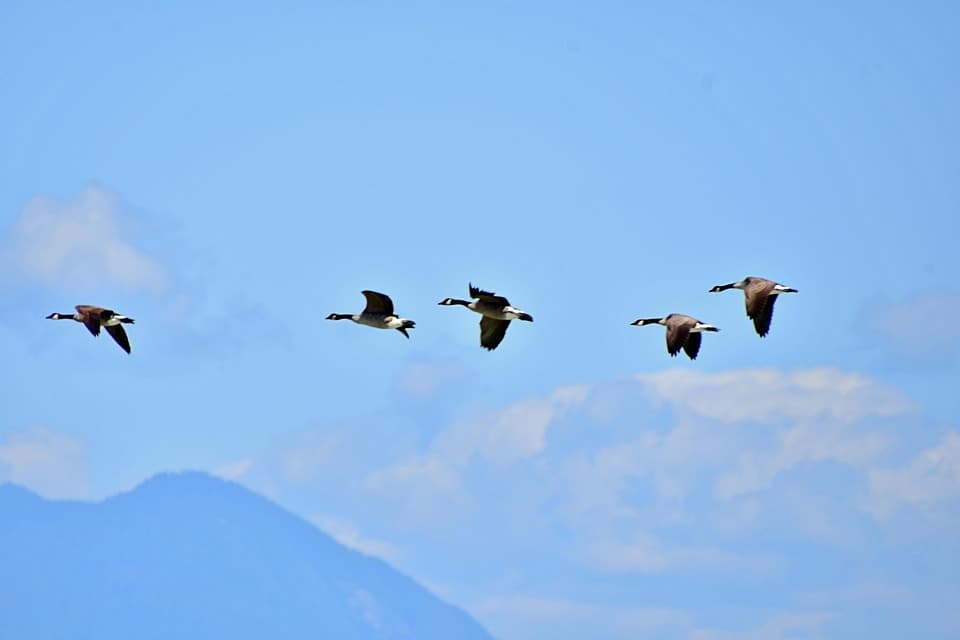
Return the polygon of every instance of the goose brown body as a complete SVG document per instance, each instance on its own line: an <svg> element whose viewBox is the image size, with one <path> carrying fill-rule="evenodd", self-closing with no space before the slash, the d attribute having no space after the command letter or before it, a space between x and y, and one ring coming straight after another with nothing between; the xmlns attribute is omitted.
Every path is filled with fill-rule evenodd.
<svg viewBox="0 0 960 640"><path fill-rule="evenodd" d="M739 289L744 290L746 315L752 320L757 334L761 337L765 337L769 332L774 308L778 295L785 293L797 293L796 289L782 285L774 281L759 277L749 276L740 281L724 285L716 285L709 292L720 292L730 289Z"/></svg>
<svg viewBox="0 0 960 640"><path fill-rule="evenodd" d="M122 349L129 354L131 349L128 337L122 325L135 323L134 319L118 314L111 309L90 305L75 305L76 313L53 313L47 316L47 319L60 320L73 320L81 323L95 336L99 336L101 328L105 329Z"/></svg>
<svg viewBox="0 0 960 640"><path fill-rule="evenodd" d="M634 326L644 326L652 324L658 324L666 327L666 344L669 355L674 358L682 349L691 360L696 359L701 345L701 332L706 331L716 332L720 329L702 322L688 315L672 313L662 318L653 318L639 319L630 324Z"/></svg>

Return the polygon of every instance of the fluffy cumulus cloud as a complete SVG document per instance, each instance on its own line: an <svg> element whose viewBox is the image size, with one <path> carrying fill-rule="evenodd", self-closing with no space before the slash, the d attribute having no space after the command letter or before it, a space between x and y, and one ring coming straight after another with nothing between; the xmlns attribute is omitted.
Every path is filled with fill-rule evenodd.
<svg viewBox="0 0 960 640"><path fill-rule="evenodd" d="M824 416L847 423L869 416L888 416L903 412L910 406L908 400L896 390L860 375L829 368L820 368L786 372L774 369L742 370L710 374L680 369L638 376L654 402L666 402L678 409L703 417L730 423L752 422L767 423Z"/></svg>
<svg viewBox="0 0 960 640"><path fill-rule="evenodd" d="M769 487L778 475L806 462L833 461L853 467L862 467L878 457L889 444L889 436L873 432L849 433L850 429L839 428L834 424L801 423L780 432L774 446L761 450L746 450L737 456L736 466L718 476L714 485L715 492L720 498L728 499Z"/></svg>
<svg viewBox="0 0 960 640"><path fill-rule="evenodd" d="M527 629L507 638L543 637L543 621L556 614L558 637L585 637L562 629L603 629L598 637L716 638L823 637L848 624L873 624L856 605L798 606L794 597L862 580L843 560L852 550L871 561L873 576L898 589L910 580L884 558L909 556L916 549L882 544L894 524L887 514L905 506L935 512L950 508L960 496L960 435L937 435L902 392L863 375L832 369L785 371L760 369L710 373L674 369L606 383L562 387L544 395L465 415L426 431L428 438L407 437L382 425L316 431L230 472L303 512L327 513L318 523L351 545L398 558L401 568L430 582L448 583L449 574L471 576L469 586L446 585L447 594L499 628ZM733 588L757 608L706 618L697 607L716 598L716 589ZM952 532L931 528L929 554L954 540ZM598 590L619 601L616 610L587 603ZM489 598L507 586L528 595ZM830 568L813 576L806 568L811 561ZM928 429L927 446L918 453L914 446ZM558 582L536 574L568 576ZM376 542L357 531L376 531ZM614 612L627 622L612 624Z"/></svg>
<svg viewBox="0 0 960 640"><path fill-rule="evenodd" d="M464 493L464 482L474 464L508 469L542 453L547 445L547 431L554 422L585 401L589 390L587 386L560 387L547 397L525 399L501 409L462 418L440 433L427 449L370 472L364 484L371 491L405 503L422 517L426 517L424 510L434 510L438 503L446 504L449 509L440 513L453 516L452 505L463 505L468 497Z"/></svg>
<svg viewBox="0 0 960 640"><path fill-rule="evenodd" d="M547 443L547 431L553 423L573 409L583 404L589 392L589 386L570 386L558 388L546 398L533 398L520 401L501 409L460 420L444 431L430 446L430 454L460 467L475 455L491 461L515 461L534 456L543 451Z"/></svg>
<svg viewBox="0 0 960 640"><path fill-rule="evenodd" d="M60 499L77 499L88 497L88 468L86 443L75 438L40 426L27 429L9 431L0 436L0 482L8 481L24 486L47 498Z"/></svg>
<svg viewBox="0 0 960 640"><path fill-rule="evenodd" d="M129 218L118 196L98 187L88 187L73 199L62 201L44 197L37 197L29 201L5 233L0 248L0 261L6 265L6 271L16 275L19 279L58 289L66 289L99 285L111 285L134 291L159 292L168 286L168 277L160 265L136 248L125 225Z"/></svg>

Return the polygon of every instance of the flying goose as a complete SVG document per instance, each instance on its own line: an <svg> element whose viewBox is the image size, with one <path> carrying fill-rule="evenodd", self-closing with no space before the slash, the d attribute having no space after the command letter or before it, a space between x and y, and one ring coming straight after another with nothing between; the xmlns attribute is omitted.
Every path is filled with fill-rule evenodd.
<svg viewBox="0 0 960 640"><path fill-rule="evenodd" d="M501 343L512 320L516 319L524 321L532 322L533 318L527 313L511 306L506 298L480 289L469 283L469 296L475 300L469 301L447 297L437 304L446 306L461 305L481 315L480 326L481 331L480 342L482 347L488 350L493 350Z"/></svg>
<svg viewBox="0 0 960 640"><path fill-rule="evenodd" d="M763 278L755 277L747 277L740 281L724 285L714 286L709 292L721 292L732 288L744 290L745 297L746 315L753 321L757 334L761 337L765 337L769 331L775 302L780 293L796 293L797 290Z"/></svg>
<svg viewBox="0 0 960 640"><path fill-rule="evenodd" d="M74 320L85 325L94 336L98 336L103 326L120 347L129 354L131 349L127 335L121 323L133 324L135 319L118 314L112 310L90 305L75 305L76 313L53 313L47 316L46 319L57 320Z"/></svg>
<svg viewBox="0 0 960 640"><path fill-rule="evenodd" d="M681 314L671 313L665 317L659 318L639 319L630 324L634 326L643 326L653 324L658 324L666 326L666 338L667 350L671 357L676 356L682 348L691 360L696 359L701 345L701 332L706 331L716 332L720 330L712 325L706 324L692 317Z"/></svg>
<svg viewBox="0 0 960 640"><path fill-rule="evenodd" d="M389 296L375 291L365 290L361 292L366 297L366 306L360 314L341 314L333 313L327 316L326 320L351 320L358 324L380 329L396 329L406 337L410 337L406 330L416 327L414 321L397 316L394 312L393 302Z"/></svg>

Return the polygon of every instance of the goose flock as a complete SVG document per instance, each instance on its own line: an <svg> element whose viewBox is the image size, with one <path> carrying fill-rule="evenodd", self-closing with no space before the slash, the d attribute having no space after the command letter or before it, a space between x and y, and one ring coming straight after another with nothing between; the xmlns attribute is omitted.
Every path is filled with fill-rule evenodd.
<svg viewBox="0 0 960 640"><path fill-rule="evenodd" d="M481 315L480 325L481 335L480 341L483 348L493 350L502 342L511 321L516 319L533 322L532 316L524 311L512 307L506 298L480 289L469 283L468 290L472 301L447 297L437 304L444 306L452 306L461 305ZM380 329L396 329L409 339L408 329L415 328L415 322L395 315L392 299L385 294L368 290L361 291L367 301L364 310L357 314L330 314L326 320L351 320L358 324Z"/></svg>
<svg viewBox="0 0 960 640"><path fill-rule="evenodd" d="M500 345L512 320L533 322L533 317L528 313L512 306L507 298L468 284L469 300L448 297L437 303L442 306L463 306L480 315L480 346L491 351ZM753 321L755 330L761 338L769 333L774 306L778 295L785 293L796 293L797 290L767 279L752 276L729 284L714 286L709 292L714 293L734 289L743 290L745 298L746 315ZM701 333L720 331L716 327L684 314L672 313L663 317L637 319L630 325L641 326L656 324L666 327L666 350L672 358L682 350L692 360L696 359L701 346ZM416 323L395 313L393 301L388 295L370 290L363 290L366 304L361 312L353 314L330 313L326 320L348 320L367 327L397 330L409 339L408 329L414 329ZM122 324L134 324L134 319L117 313L111 309L88 305L76 305L76 313L52 313L45 318L53 320L73 320L83 324L95 336L99 336L101 328L105 329L122 349L129 354L132 349Z"/></svg>

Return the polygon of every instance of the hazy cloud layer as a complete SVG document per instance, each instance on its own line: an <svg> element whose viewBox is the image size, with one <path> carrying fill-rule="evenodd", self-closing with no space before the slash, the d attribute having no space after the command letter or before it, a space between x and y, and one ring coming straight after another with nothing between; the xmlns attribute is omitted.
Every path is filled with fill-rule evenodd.
<svg viewBox="0 0 960 640"><path fill-rule="evenodd" d="M820 368L786 372L775 369L753 369L709 374L687 369L678 369L638 376L655 402L666 402L677 408L703 417L730 423L747 421L765 423L825 416L847 423L869 416L884 416L898 414L910 407L909 401L896 389L878 383L862 375L829 368Z"/></svg>
<svg viewBox="0 0 960 640"><path fill-rule="evenodd" d="M461 382L467 374L463 365L455 361L426 361L408 364L396 379L395 385L401 392L420 397L428 397L451 385Z"/></svg>
<svg viewBox="0 0 960 640"><path fill-rule="evenodd" d="M939 443L919 454L900 467L889 469L872 470L869 478L876 512L880 515L886 515L900 507L911 506L927 509L933 508L941 502L960 499L960 434L950 430Z"/></svg>
<svg viewBox="0 0 960 640"><path fill-rule="evenodd" d="M955 358L960 348L960 334L956 329L956 320L960 315L960 292L925 292L913 295L899 302L890 302L871 305L864 313L864 324L882 338L878 343L907 358L948 360Z"/></svg>
<svg viewBox="0 0 960 640"><path fill-rule="evenodd" d="M912 402L896 389L860 374L822 368L788 372L766 369L705 373L677 369L604 383L561 387L543 396L520 399L505 407L458 417L422 443L385 426L347 425L313 430L259 458L223 471L305 511L329 513L316 521L352 546L397 557L401 567L429 581L434 562L455 563L458 574L475 576L469 588L447 587L456 602L477 602L475 613L532 621L558 603L579 602L560 587L553 593L487 600L477 585L524 579L496 570L521 553L529 566L558 563L567 575L612 588L658 577L685 576L707 581L730 575L740 589L797 574L797 589L828 588L803 575L801 554L908 553L912 550L870 547L892 523L886 516L896 509L945 510L960 493L960 435L929 433L928 448L918 454L903 443L908 429L912 444L925 427ZM632 637L647 627L658 637L736 638L817 637L845 611L832 607L743 612L743 624L735 628L696 619L678 600L661 609L634 602L638 615L609 637ZM608 624L605 607L570 603L570 625ZM948 540L949 532L930 529L935 539ZM887 580L896 589L898 575Z"/></svg>
<svg viewBox="0 0 960 640"><path fill-rule="evenodd" d="M387 542L365 536L353 524L342 519L321 514L317 514L308 518L312 523L345 546L369 555L377 557L390 562L395 562L401 559L401 553L396 546Z"/></svg>
<svg viewBox="0 0 960 640"><path fill-rule="evenodd" d="M93 286L116 286L129 291L160 292L168 286L168 277L162 267L136 247L125 224L128 217L120 200L116 195L98 187L88 187L74 198L62 201L46 197L36 197L28 202L9 228L5 229L0 247L0 263L4 264L8 273L15 274L21 279L59 290Z"/></svg>
<svg viewBox="0 0 960 640"><path fill-rule="evenodd" d="M501 627L505 630L523 630L529 637L560 638L621 637L629 638L652 637L683 637L695 628L691 618L681 610L650 607L630 607L582 602L570 599L542 597L524 594L514 594L484 598L475 606L475 613L489 621L488 626L497 637L507 637L497 634Z"/></svg>
<svg viewBox="0 0 960 640"><path fill-rule="evenodd" d="M71 436L53 431L44 427L34 427L20 430L10 430L0 436L0 483L8 481L24 486L48 498L61 499L86 498L89 494L87 448L86 443Z"/></svg>
<svg viewBox="0 0 960 640"><path fill-rule="evenodd" d="M693 616L683 610L664 607L634 607L519 594L487 598L477 603L476 612L489 622L490 629L496 634L501 625L505 629L522 629L528 637L548 637L562 640L593 637L681 639L686 640L767 640L786 638L793 640L813 640L825 637L823 627L834 615L823 610L805 609L798 611L765 611L755 625L739 624L737 630L726 630L698 625Z"/></svg>

